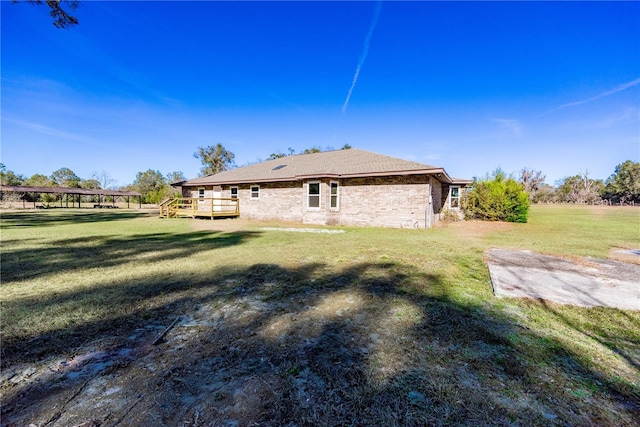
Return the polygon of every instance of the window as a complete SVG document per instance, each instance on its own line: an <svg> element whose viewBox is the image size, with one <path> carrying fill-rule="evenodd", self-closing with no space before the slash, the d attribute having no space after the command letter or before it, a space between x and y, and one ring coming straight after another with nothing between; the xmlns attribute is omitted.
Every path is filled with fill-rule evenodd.
<svg viewBox="0 0 640 427"><path fill-rule="evenodd" d="M311 209L319 210L320 206L320 182L308 182L308 208Z"/></svg>
<svg viewBox="0 0 640 427"><path fill-rule="evenodd" d="M459 209L460 207L460 187L458 186L453 186L451 187L450 188L450 194L449 207L452 209Z"/></svg>
<svg viewBox="0 0 640 427"><path fill-rule="evenodd" d="M334 181L330 182L330 209L334 210L338 210L339 209L338 200L338 189L339 183Z"/></svg>
<svg viewBox="0 0 640 427"><path fill-rule="evenodd" d="M230 198L233 199L237 199L238 197L238 187L230 187Z"/></svg>
<svg viewBox="0 0 640 427"><path fill-rule="evenodd" d="M205 196L205 188L203 187L199 187L198 190L198 198L203 199Z"/></svg>
<svg viewBox="0 0 640 427"><path fill-rule="evenodd" d="M260 193L260 187L256 185L250 187L250 195L251 199L259 199Z"/></svg>

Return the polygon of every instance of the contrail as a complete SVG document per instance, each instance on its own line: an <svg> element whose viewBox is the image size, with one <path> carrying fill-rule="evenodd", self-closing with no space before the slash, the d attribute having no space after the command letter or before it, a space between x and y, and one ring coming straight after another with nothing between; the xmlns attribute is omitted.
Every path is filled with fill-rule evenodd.
<svg viewBox="0 0 640 427"><path fill-rule="evenodd" d="M342 114L344 114L348 106L352 93L357 81L360 71L367 56L372 35L377 23L378 18L381 10L382 4L382 0L376 1L376 5L373 18L364 42L363 50L358 63L353 79L352 83L344 103L342 107Z"/></svg>
<svg viewBox="0 0 640 427"><path fill-rule="evenodd" d="M640 77L634 80L623 84L590 98L561 105L549 111L548 113L554 112L561 109L580 105L597 100L601 98L606 97L625 90L636 86L640 84Z"/></svg>

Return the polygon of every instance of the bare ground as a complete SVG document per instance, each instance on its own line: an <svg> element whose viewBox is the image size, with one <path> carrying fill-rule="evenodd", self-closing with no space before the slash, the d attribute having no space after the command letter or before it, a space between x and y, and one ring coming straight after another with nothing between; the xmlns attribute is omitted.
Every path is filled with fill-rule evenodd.
<svg viewBox="0 0 640 427"><path fill-rule="evenodd" d="M403 372L410 364L406 354L398 353L399 347L415 358L418 344L403 332L421 320L421 309L405 300L388 300L385 296L356 289L342 289L327 293L308 290L275 299L267 296L272 291L279 292L278 284L266 282L251 290L230 282L216 302L189 307L178 307L179 317L155 320L125 336L112 336L92 342L73 357L17 365L3 371L1 381L4 392L3 425L75 426L122 425L213 425L218 426L289 425L422 425L429 422L438 424L439 411L432 411L435 418L429 420L425 415L435 404L451 415L456 396L432 398L449 389L441 366L423 366L424 372ZM479 387L477 377L461 363L455 381L466 381L467 387ZM452 351L449 342L431 341L432 350L444 357ZM472 410L487 414L490 409L479 400ZM433 370L434 384L424 383L425 372ZM408 375L408 379L393 384L398 375ZM165 334L156 346L152 343Z"/></svg>

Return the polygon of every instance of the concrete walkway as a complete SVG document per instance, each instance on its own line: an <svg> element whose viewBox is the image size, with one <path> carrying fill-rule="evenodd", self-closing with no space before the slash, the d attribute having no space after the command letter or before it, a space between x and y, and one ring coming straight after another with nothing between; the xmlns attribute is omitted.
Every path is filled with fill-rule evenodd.
<svg viewBox="0 0 640 427"><path fill-rule="evenodd" d="M528 251L517 251L502 249L490 249L486 255L495 297L529 298L550 301L561 304L589 307L600 306L618 308L629 310L640 310L640 265L593 258L581 258L575 261L557 257L539 254Z"/></svg>

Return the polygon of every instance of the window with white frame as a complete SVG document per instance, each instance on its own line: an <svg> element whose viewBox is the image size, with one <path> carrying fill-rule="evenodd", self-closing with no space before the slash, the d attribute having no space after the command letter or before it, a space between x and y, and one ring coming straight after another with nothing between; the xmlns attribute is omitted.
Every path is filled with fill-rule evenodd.
<svg viewBox="0 0 640 427"><path fill-rule="evenodd" d="M237 199L238 197L238 187L230 187L230 198L233 199Z"/></svg>
<svg viewBox="0 0 640 427"><path fill-rule="evenodd" d="M450 188L449 201L449 208L452 209L459 209L460 207L460 187L458 186L451 186Z"/></svg>
<svg viewBox="0 0 640 427"><path fill-rule="evenodd" d="M203 199L205 196L205 188L203 187L199 187L198 190L198 198Z"/></svg>
<svg viewBox="0 0 640 427"><path fill-rule="evenodd" d="M339 210L339 183L336 181L331 181L330 184L330 209L333 210Z"/></svg>
<svg viewBox="0 0 640 427"><path fill-rule="evenodd" d="M259 199L260 195L260 188L258 185L254 185L250 187L250 198L253 199Z"/></svg>
<svg viewBox="0 0 640 427"><path fill-rule="evenodd" d="M307 186L308 194L308 209L316 210L320 210L320 182L309 182Z"/></svg>

